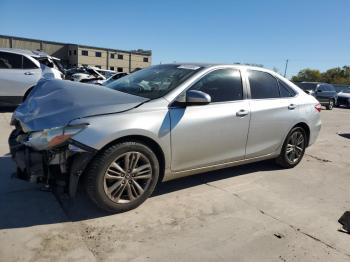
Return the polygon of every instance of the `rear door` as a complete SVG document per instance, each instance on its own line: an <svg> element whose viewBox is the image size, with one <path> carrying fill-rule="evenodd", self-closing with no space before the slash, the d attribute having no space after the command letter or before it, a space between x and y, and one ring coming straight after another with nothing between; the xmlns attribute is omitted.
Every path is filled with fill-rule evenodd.
<svg viewBox="0 0 350 262"><path fill-rule="evenodd" d="M236 69L228 68L223 69L218 69L209 73L204 76L189 89L194 90L198 90L206 93L210 95L212 99L211 103L207 105L201 105L182 107L174 107L170 108L171 125L171 137L172 159L171 167L173 171L180 171L198 168L244 159L246 142L250 116L249 109L249 104L245 97L240 71Z"/></svg>
<svg viewBox="0 0 350 262"><path fill-rule="evenodd" d="M26 57L22 55L8 52L0 52L0 96L3 100L11 102L20 102L22 97L29 88L36 84L36 82L40 79L41 75L41 69L32 61Z"/></svg>
<svg viewBox="0 0 350 262"><path fill-rule="evenodd" d="M246 151L246 159L267 155L276 151L284 140L291 127L297 116L298 104L296 97L296 92L281 80L266 72L255 70L247 70L247 75L249 80L250 92L250 102L251 116L249 132Z"/></svg>
<svg viewBox="0 0 350 262"><path fill-rule="evenodd" d="M329 100L329 99L333 97L333 93L332 92L328 86L327 84L319 84L316 90L316 97L319 102L323 104L328 104Z"/></svg>

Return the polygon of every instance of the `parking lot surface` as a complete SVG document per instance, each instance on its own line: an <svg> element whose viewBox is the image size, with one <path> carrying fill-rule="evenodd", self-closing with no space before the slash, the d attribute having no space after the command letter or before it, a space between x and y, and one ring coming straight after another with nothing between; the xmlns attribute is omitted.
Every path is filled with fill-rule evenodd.
<svg viewBox="0 0 350 262"><path fill-rule="evenodd" d="M155 194L137 209L121 214L111 215L98 210L87 198L82 190L73 201L68 199L62 194L40 191L40 186L10 178L15 169L8 154L7 138L11 130L9 124L11 113L0 113L0 261L222 261L350 261L350 235L339 231L340 227L337 220L346 210L350 210L350 109L337 109L321 112L323 124L321 132L316 144L307 149L305 157L295 169L282 170L271 161L266 161L180 179L162 184Z"/></svg>

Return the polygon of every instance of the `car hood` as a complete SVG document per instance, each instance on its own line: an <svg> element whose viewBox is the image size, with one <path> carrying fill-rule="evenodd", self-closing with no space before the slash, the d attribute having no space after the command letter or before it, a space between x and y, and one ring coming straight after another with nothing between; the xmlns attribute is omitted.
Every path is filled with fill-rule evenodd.
<svg viewBox="0 0 350 262"><path fill-rule="evenodd" d="M40 80L27 99L14 111L13 119L18 120L25 132L34 131L38 131L49 128L64 126L74 119L103 114L116 113L129 110L149 100L149 99L124 93L110 89L106 87L70 81L58 80L48 80Z"/></svg>
<svg viewBox="0 0 350 262"><path fill-rule="evenodd" d="M350 93L344 93L340 92L339 94L338 92L338 97L341 97L350 98Z"/></svg>

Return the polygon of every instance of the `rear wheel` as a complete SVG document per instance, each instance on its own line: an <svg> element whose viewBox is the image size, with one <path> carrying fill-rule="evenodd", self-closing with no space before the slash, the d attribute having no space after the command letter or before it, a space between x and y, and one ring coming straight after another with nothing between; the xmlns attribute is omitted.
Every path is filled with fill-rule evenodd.
<svg viewBox="0 0 350 262"><path fill-rule="evenodd" d="M300 127L294 127L289 133L283 145L280 155L276 160L277 164L285 168L290 168L294 167L300 162L303 157L307 143L307 139L306 134L304 129Z"/></svg>
<svg viewBox="0 0 350 262"><path fill-rule="evenodd" d="M326 109L328 110L332 110L335 104L335 103L333 99L330 99L328 105L326 105Z"/></svg>
<svg viewBox="0 0 350 262"><path fill-rule="evenodd" d="M159 175L159 162L153 151L145 145L137 142L125 142L111 146L99 154L97 156L90 165L87 174L87 183L86 187L89 197L101 208L107 211L119 213L130 210L135 208L144 202L152 193L157 183Z"/></svg>

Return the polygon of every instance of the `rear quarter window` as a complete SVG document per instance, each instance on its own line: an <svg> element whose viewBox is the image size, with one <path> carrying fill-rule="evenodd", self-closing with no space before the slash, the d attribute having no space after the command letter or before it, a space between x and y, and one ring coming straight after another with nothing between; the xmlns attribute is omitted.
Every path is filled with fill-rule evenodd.
<svg viewBox="0 0 350 262"><path fill-rule="evenodd" d="M283 97L294 97L296 95L296 91L290 87L285 83L281 80L278 80L279 88L280 92L280 96Z"/></svg>
<svg viewBox="0 0 350 262"><path fill-rule="evenodd" d="M23 57L23 69L36 69L38 68L31 60L24 56Z"/></svg>

